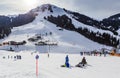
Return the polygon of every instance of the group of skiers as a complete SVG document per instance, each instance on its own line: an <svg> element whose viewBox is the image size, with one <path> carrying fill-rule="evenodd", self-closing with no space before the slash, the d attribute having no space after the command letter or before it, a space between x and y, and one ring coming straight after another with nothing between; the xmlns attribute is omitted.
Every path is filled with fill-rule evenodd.
<svg viewBox="0 0 120 78"><path fill-rule="evenodd" d="M7 59L5 58L9 59L20 60L22 59L22 56L20 55L10 56L8 55L7 57L3 56L3 59Z"/></svg>
<svg viewBox="0 0 120 78"><path fill-rule="evenodd" d="M88 64L87 63L87 62L85 57L83 57L81 62L80 62L76 65L74 66L77 67L83 67ZM65 64L60 67L65 67L69 68L70 66L69 62L69 58L67 54L65 58Z"/></svg>
<svg viewBox="0 0 120 78"><path fill-rule="evenodd" d="M98 52L95 51L91 52L80 52L80 55L83 56L83 55L86 56L84 55L91 56L102 56L103 54L104 57L110 53L106 52Z"/></svg>

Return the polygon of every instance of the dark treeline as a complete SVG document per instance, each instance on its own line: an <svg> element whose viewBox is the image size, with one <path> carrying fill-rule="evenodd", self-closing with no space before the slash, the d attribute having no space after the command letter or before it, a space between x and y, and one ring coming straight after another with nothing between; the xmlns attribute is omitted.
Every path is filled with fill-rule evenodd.
<svg viewBox="0 0 120 78"><path fill-rule="evenodd" d="M0 27L0 39L1 39L8 36L11 32L11 27Z"/></svg>
<svg viewBox="0 0 120 78"><path fill-rule="evenodd" d="M0 16L0 39L1 39L7 36L11 33L11 29L14 27L17 27L31 22L35 19L35 15L32 13L28 13L24 14L21 14L17 16L8 16L10 17L6 16Z"/></svg>
<svg viewBox="0 0 120 78"><path fill-rule="evenodd" d="M25 14L21 14L17 16L0 16L0 27L14 27L23 25L31 22L35 19L35 15L32 13L27 13Z"/></svg>
<svg viewBox="0 0 120 78"><path fill-rule="evenodd" d="M59 26L68 30L75 30L75 28L73 24L72 25L72 20L65 15L60 16L56 17L55 17L51 15L51 16L46 17L48 18L44 17L44 19L46 19L51 22L55 24L59 27Z"/></svg>
<svg viewBox="0 0 120 78"><path fill-rule="evenodd" d="M98 28L99 29L108 30L112 32L113 32L114 35L118 35L119 34L115 31L118 30L120 27L120 14L117 14L112 16L108 18L106 18L100 21L97 20L84 15L76 12L72 12L65 9L63 10L65 11L69 14L72 14L72 18L73 18L78 21L87 25Z"/></svg>
<svg viewBox="0 0 120 78"><path fill-rule="evenodd" d="M114 37L107 33L103 33L90 31L86 28L80 28L80 26L77 30L77 32L78 32L84 36L92 40L93 41L97 42L101 44L104 44L110 46L117 47L118 43L119 45L119 40L115 37Z"/></svg>
<svg viewBox="0 0 120 78"><path fill-rule="evenodd" d="M76 27L72 24L72 20L68 17L65 15L60 16L56 17L55 17L51 15L51 16L45 17L43 18L55 24L57 25L55 26L58 26L62 28L66 28L64 29L75 31L81 34L89 39L91 39L91 40L99 43L102 44L115 47L119 44L119 40L116 39L116 37L114 37L107 33L103 33L90 31L86 28L82 28L78 27L80 28L74 28Z"/></svg>

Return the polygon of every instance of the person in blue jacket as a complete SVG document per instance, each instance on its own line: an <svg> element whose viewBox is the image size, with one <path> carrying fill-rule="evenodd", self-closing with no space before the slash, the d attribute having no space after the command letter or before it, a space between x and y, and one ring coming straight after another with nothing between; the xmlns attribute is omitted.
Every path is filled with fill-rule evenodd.
<svg viewBox="0 0 120 78"><path fill-rule="evenodd" d="M70 67L69 63L69 59L68 55L66 55L65 60L65 65L66 67Z"/></svg>

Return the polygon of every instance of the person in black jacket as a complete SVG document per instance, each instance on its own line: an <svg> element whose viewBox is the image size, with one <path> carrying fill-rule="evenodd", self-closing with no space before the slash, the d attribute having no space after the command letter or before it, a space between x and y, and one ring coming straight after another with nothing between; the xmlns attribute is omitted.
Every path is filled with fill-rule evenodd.
<svg viewBox="0 0 120 78"><path fill-rule="evenodd" d="M77 63L76 67L82 67L86 65L87 63L86 58L84 56L82 60L78 65Z"/></svg>
<svg viewBox="0 0 120 78"><path fill-rule="evenodd" d="M81 62L82 65L83 63L83 67L86 63L87 65L86 59L84 56Z"/></svg>

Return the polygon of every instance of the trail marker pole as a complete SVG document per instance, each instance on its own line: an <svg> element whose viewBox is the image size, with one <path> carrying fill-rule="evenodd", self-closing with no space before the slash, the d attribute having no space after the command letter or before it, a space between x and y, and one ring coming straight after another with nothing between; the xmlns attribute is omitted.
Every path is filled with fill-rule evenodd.
<svg viewBox="0 0 120 78"><path fill-rule="evenodd" d="M38 62L39 56L37 54L35 58L36 58L36 75L38 78Z"/></svg>

